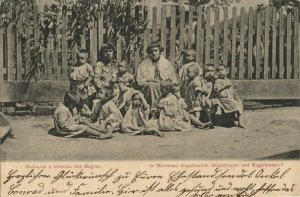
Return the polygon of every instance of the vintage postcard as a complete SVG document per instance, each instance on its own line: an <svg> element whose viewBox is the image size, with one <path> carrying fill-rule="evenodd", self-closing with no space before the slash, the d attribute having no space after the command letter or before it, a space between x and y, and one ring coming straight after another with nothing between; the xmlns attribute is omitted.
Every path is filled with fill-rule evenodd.
<svg viewBox="0 0 300 197"><path fill-rule="evenodd" d="M150 196L198 197L231 196L300 196L299 176L300 140L300 48L299 1L295 0L76 0L0 0L0 119L1 197L18 196L58 197L81 196Z"/></svg>

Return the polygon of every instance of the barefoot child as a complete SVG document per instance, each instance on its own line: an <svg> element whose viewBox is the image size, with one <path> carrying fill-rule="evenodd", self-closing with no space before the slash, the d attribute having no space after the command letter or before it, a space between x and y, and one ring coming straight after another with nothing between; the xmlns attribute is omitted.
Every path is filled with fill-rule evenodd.
<svg viewBox="0 0 300 197"><path fill-rule="evenodd" d="M131 133L131 135L144 134L148 133L152 134L157 135L160 137L164 137L164 136L157 128L153 127L149 124L148 116L150 111L150 107L148 103L146 101L142 93L138 91L134 91L131 95L130 102L131 103L128 110L127 111L122 122L122 131L125 133Z"/></svg>
<svg viewBox="0 0 300 197"><path fill-rule="evenodd" d="M113 88L109 86L105 86L100 89L97 90L96 100L94 100L94 104L92 112L92 116L91 118L93 122L98 121L100 126L101 125L105 128L115 131L120 129L120 125L123 118L122 115L119 110L115 104L112 100L114 94L113 92Z"/></svg>
<svg viewBox="0 0 300 197"><path fill-rule="evenodd" d="M86 134L90 136L95 136L96 138L103 139L107 139L112 137L111 134L106 134L107 130L102 129L89 123L84 119L80 118L80 117L73 113L73 109L78 105L80 99L78 94L76 92L74 93L67 92L64 98L64 102L59 104L54 113L54 123L56 130L57 133L62 136L69 137L74 137L78 136L82 134Z"/></svg>
<svg viewBox="0 0 300 197"><path fill-rule="evenodd" d="M244 124L242 124L241 120L243 109L243 105L241 100L233 88L232 82L231 80L227 78L227 73L225 65L220 65L217 67L217 71L218 79L215 81L213 89L219 102L219 106L220 106L224 113L235 113L238 122L237 126L242 128L246 128Z"/></svg>
<svg viewBox="0 0 300 197"><path fill-rule="evenodd" d="M208 124L202 123L200 120L200 113L202 110L202 98L204 95L204 88L203 80L200 78L199 73L199 68L197 64L191 64L187 69L187 75L188 79L186 79L184 84L185 94L184 92L185 97L184 97L187 103L188 108L189 116L191 123L197 127L202 128L208 127L210 125Z"/></svg>
<svg viewBox="0 0 300 197"><path fill-rule="evenodd" d="M88 52L84 49L80 49L77 54L77 63L69 68L70 84L70 90L71 92L75 91L79 93L81 99L85 101L86 104L90 107L93 94L97 93L96 92L95 88L92 84L91 82L94 76L94 72L92 67L88 62L87 64Z"/></svg>
<svg viewBox="0 0 300 197"><path fill-rule="evenodd" d="M159 113L159 117L157 121L157 125L159 130L164 131L181 131L188 130L190 129L190 125L188 122L184 121L180 114L180 105L178 100L174 94L174 86L172 82L168 80L165 80L160 83L161 88L161 92L162 94L157 103L156 106Z"/></svg>
<svg viewBox="0 0 300 197"><path fill-rule="evenodd" d="M190 122L189 115L187 111L186 112L187 108L187 105L185 101L186 100L182 98L180 92L180 88L177 86L175 86L174 89L174 94L177 98L179 103L180 115L184 121L188 122L189 124Z"/></svg>

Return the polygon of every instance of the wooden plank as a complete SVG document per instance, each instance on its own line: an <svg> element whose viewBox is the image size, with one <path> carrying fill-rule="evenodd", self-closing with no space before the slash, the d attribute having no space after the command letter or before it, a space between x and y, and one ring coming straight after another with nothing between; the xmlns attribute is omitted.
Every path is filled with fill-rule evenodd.
<svg viewBox="0 0 300 197"><path fill-rule="evenodd" d="M228 41L228 32L229 34L228 25L228 7L225 7L224 10L224 24L223 22L224 26L223 39L223 47L224 45L223 50L224 48L223 53L223 64L227 66L228 62L228 49L229 51L228 46L229 42Z"/></svg>
<svg viewBox="0 0 300 197"><path fill-rule="evenodd" d="M254 35L253 24L254 12L252 7L251 6L249 10L248 23L248 41L247 58L247 79L252 79L253 69L253 63L252 59L253 55L253 33Z"/></svg>
<svg viewBox="0 0 300 197"><path fill-rule="evenodd" d="M260 75L261 63L260 59L261 53L261 11L257 10L256 17L256 64L255 75L255 79L260 79Z"/></svg>
<svg viewBox="0 0 300 197"><path fill-rule="evenodd" d="M203 48L204 32L202 28L202 8L200 7L198 7L197 12L197 31L196 48L196 61L202 66L204 65L203 60Z"/></svg>
<svg viewBox="0 0 300 197"><path fill-rule="evenodd" d="M14 75L13 71L14 67L14 46L15 40L14 42L15 37L14 36L15 34L13 28L13 23L10 23L7 29L7 59L8 57L7 66L7 80L10 81L14 80ZM12 12L9 13L9 18L12 18Z"/></svg>
<svg viewBox="0 0 300 197"><path fill-rule="evenodd" d="M117 60L120 61L121 61L122 57L122 40L120 35L119 34L118 32L117 44L116 42L117 46L116 51Z"/></svg>
<svg viewBox="0 0 300 197"><path fill-rule="evenodd" d="M103 16L102 12L101 12L98 17L98 50L97 50L98 52L101 48L103 44L103 33L104 35L103 26Z"/></svg>
<svg viewBox="0 0 300 197"><path fill-rule="evenodd" d="M27 37L25 43L25 64L24 71L25 69L24 75L25 73L25 79L28 74L30 66L31 58L30 59L31 54L30 43L30 27L29 25L25 27L25 34ZM27 5L25 8L25 20L29 18L29 8Z"/></svg>
<svg viewBox="0 0 300 197"><path fill-rule="evenodd" d="M149 34L148 21L148 8L149 7L145 6L143 11L144 15L144 19L143 20L148 22L144 25L145 30L144 28L143 43L143 51L144 59L147 55L147 54L146 50L148 46L149 42L150 32Z"/></svg>
<svg viewBox="0 0 300 197"><path fill-rule="evenodd" d="M220 32L219 25L219 8L217 8L219 7L215 8L214 13L214 65L217 66L219 65L219 36Z"/></svg>
<svg viewBox="0 0 300 197"><path fill-rule="evenodd" d="M180 8L180 15L179 30L179 50L180 52L184 50L185 46L185 33L186 35L185 26L185 9L182 5Z"/></svg>
<svg viewBox="0 0 300 197"><path fill-rule="evenodd" d="M40 43L39 40L40 36L39 27L39 13L38 6L36 5L32 6L34 7L34 35L34 46L37 48ZM40 80L41 76L42 69L38 68L36 73L35 76L37 80Z"/></svg>
<svg viewBox="0 0 300 197"><path fill-rule="evenodd" d="M241 8L240 23L240 39L239 56L239 75L239 79L244 79L244 73L245 69L244 67L244 63L245 53L244 55L245 46L246 22L246 17L245 8L243 7Z"/></svg>
<svg viewBox="0 0 300 197"><path fill-rule="evenodd" d="M52 73L49 77L50 80L56 79L56 80L60 79L61 69L59 66L58 55L58 50L60 46L59 45L59 40L58 36L60 35L60 27L56 27L55 42L56 42L55 46L53 50L52 56L53 62L53 75Z"/></svg>
<svg viewBox="0 0 300 197"><path fill-rule="evenodd" d="M45 66L46 70L45 68L43 79L48 80L49 80L50 76L51 74L52 76L52 71L50 61L50 57L49 59L50 52L49 45L48 43L45 49L44 47L44 61Z"/></svg>
<svg viewBox="0 0 300 197"><path fill-rule="evenodd" d="M153 25L152 32L152 39L153 41L157 40L158 37L157 36L158 31L157 26L157 7L153 7L153 14L152 27Z"/></svg>
<svg viewBox="0 0 300 197"><path fill-rule="evenodd" d="M205 64L211 63L210 62L210 45L211 39L210 41L211 37L210 39L211 34L210 23L210 14L211 10L210 7L207 7L206 10L206 25L205 30L206 28L205 46Z"/></svg>
<svg viewBox="0 0 300 197"><path fill-rule="evenodd" d="M271 79L275 79L276 77L277 68L277 64L278 64L276 59L277 57L277 39L277 17L276 19L277 12L276 8L272 8L272 54L271 75Z"/></svg>
<svg viewBox="0 0 300 197"><path fill-rule="evenodd" d="M0 53L0 81L3 81L4 77L3 75L4 67L4 44L3 40L4 38L3 34L3 30L4 29L0 28L0 50L1 48Z"/></svg>
<svg viewBox="0 0 300 197"><path fill-rule="evenodd" d="M170 37L171 35L170 44L170 60L172 64L174 64L175 56L175 49L176 33L176 8L177 7L173 6L171 8L171 30Z"/></svg>
<svg viewBox="0 0 300 197"><path fill-rule="evenodd" d="M263 77L264 79L268 79L269 73L269 46L270 42L269 40L270 22L270 7L266 7L265 10L265 18L264 35L264 56L263 73Z"/></svg>
<svg viewBox="0 0 300 197"><path fill-rule="evenodd" d="M97 60L97 56L98 52L97 47L97 21L94 20L90 22L90 30L89 28L90 32L90 63L91 65L95 65L95 64Z"/></svg>
<svg viewBox="0 0 300 197"><path fill-rule="evenodd" d="M192 40L194 32L193 25L193 20L195 8L194 6L190 6L189 13L189 21L188 36L188 48L191 48L192 46L192 44L193 40Z"/></svg>
<svg viewBox="0 0 300 197"><path fill-rule="evenodd" d="M86 49L87 45L86 47L86 28L84 28L82 32L81 39L81 43L80 48L82 49Z"/></svg>
<svg viewBox="0 0 300 197"><path fill-rule="evenodd" d="M286 77L287 79L291 79L292 68L291 67L291 37L292 33L291 29L292 31L291 20L291 12L288 12L287 18L286 35L286 65L285 64L286 68Z"/></svg>
<svg viewBox="0 0 300 197"><path fill-rule="evenodd" d="M279 15L279 79L283 79L284 77L284 30L284 21L285 17L284 16L284 12L283 8L280 8Z"/></svg>
<svg viewBox="0 0 300 197"><path fill-rule="evenodd" d="M71 52L72 54L72 64L74 64L77 60L77 50L78 46L76 41L75 41L72 46ZM75 39L75 31L73 31L71 32L72 38L74 41ZM74 29L76 24L76 20L74 20L72 24L72 29ZM100 39L100 34L99 37ZM101 44L100 46L102 46Z"/></svg>
<svg viewBox="0 0 300 197"><path fill-rule="evenodd" d="M166 40L166 15L167 7L165 6L162 7L161 18L161 44L164 48L165 49L162 53L163 56L166 57L166 43L167 45Z"/></svg>
<svg viewBox="0 0 300 197"><path fill-rule="evenodd" d="M299 32L298 12L298 8L294 8L294 27L293 31L294 35L293 34L294 40L294 63L293 78L295 79L299 79L299 40L298 35L299 37Z"/></svg>
<svg viewBox="0 0 300 197"><path fill-rule="evenodd" d="M62 57L68 57L68 34L67 23L68 25L67 17L66 15L63 15L62 20ZM68 79L68 58L62 58L62 79Z"/></svg>
<svg viewBox="0 0 300 197"><path fill-rule="evenodd" d="M237 28L237 12L236 7L233 7L232 12L232 35L231 52L231 70L230 75L231 79L235 79L236 67L236 44Z"/></svg>

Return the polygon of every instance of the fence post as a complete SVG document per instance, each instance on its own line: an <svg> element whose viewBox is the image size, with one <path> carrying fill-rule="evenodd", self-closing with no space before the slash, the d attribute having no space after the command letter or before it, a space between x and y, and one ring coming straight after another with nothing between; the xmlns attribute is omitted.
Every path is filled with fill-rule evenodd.
<svg viewBox="0 0 300 197"><path fill-rule="evenodd" d="M4 63L4 53L3 55L4 51L4 47L3 36L3 30L4 29L0 28L0 48L1 46L0 50L1 48L0 53L0 81L3 81L3 77Z"/></svg>
<svg viewBox="0 0 300 197"><path fill-rule="evenodd" d="M8 57L7 66L7 80L10 81L14 80L14 46L14 41L15 37L14 36L13 21L11 21L8 27L7 32L7 59ZM12 17L12 11L10 11L9 16L11 19Z"/></svg>
<svg viewBox="0 0 300 197"><path fill-rule="evenodd" d="M67 20L67 16L65 13L62 17L62 58L62 75L63 77L61 78L66 80L68 77L68 44L68 30L67 26L68 22Z"/></svg>
<svg viewBox="0 0 300 197"><path fill-rule="evenodd" d="M97 55L98 53L101 48L103 44L103 14L101 11L98 17L98 46Z"/></svg>
<svg viewBox="0 0 300 197"><path fill-rule="evenodd" d="M294 42L294 72L294 79L299 79L299 37L298 39L299 34L298 30L299 26L298 17L298 8L295 8L294 11Z"/></svg>
<svg viewBox="0 0 300 197"><path fill-rule="evenodd" d="M143 11L144 15L143 13L144 16L143 21L147 21L147 22L144 26L145 30L144 28L144 34L143 47L144 45L143 51L144 59L147 55L147 54L146 50L148 46L149 42L149 36L150 36L148 25L149 25L148 22L148 7L146 6L144 6Z"/></svg>
<svg viewBox="0 0 300 197"><path fill-rule="evenodd" d="M186 35L185 28L185 9L182 5L180 8L180 16L179 31L179 51L177 52L180 52L184 50L185 42L185 33Z"/></svg>
<svg viewBox="0 0 300 197"><path fill-rule="evenodd" d="M194 36L193 21L193 16L195 8L194 6L190 6L189 13L189 21L188 36L188 48L191 48L193 40L192 39L193 34Z"/></svg>
<svg viewBox="0 0 300 197"><path fill-rule="evenodd" d="M256 64L255 75L255 79L260 79L261 65L260 66L261 60L260 58L261 54L261 11L257 10L256 15L257 22L256 27Z"/></svg>
<svg viewBox="0 0 300 197"><path fill-rule="evenodd" d="M277 53L276 55L277 49L277 20L276 16L277 12L276 8L272 8L272 56L271 71L271 79L275 79L276 78L277 68L278 64L276 59L277 57Z"/></svg>
<svg viewBox="0 0 300 197"><path fill-rule="evenodd" d="M71 32L70 32L72 36L72 40L73 38L72 42L75 42L71 44L73 44L71 52L72 54L72 63L75 63L77 60L77 47L78 49L77 40L75 38L75 31L74 31L76 23L76 19L75 19L72 24Z"/></svg>
<svg viewBox="0 0 300 197"><path fill-rule="evenodd" d="M231 79L235 79L236 65L236 44L237 28L237 20L236 16L237 12L236 11L236 7L233 7L232 14L232 33L231 54L231 71L230 73Z"/></svg>
<svg viewBox="0 0 300 197"><path fill-rule="evenodd" d="M23 33L22 30L21 25L23 20L23 16L20 16L20 17L16 25L16 35L17 35L16 39L17 45L16 50L16 54L17 62L16 60L17 70L17 79L18 81L22 81L23 79L23 75L24 69L23 71L22 54L22 41L21 37ZM17 9L17 12L19 12L19 9ZM0 45L1 47L1 43Z"/></svg>
<svg viewBox="0 0 300 197"><path fill-rule="evenodd" d="M220 33L219 28L219 8L215 8L214 13L214 65L217 66L219 65L219 37Z"/></svg>
<svg viewBox="0 0 300 197"><path fill-rule="evenodd" d="M291 71L292 73L291 66L291 37L292 33L291 29L292 31L291 22L291 12L289 12L287 16L286 37L286 43L287 41L286 46L286 77L287 79L291 79Z"/></svg>
<svg viewBox="0 0 300 197"><path fill-rule="evenodd" d="M196 51L196 61L202 66L204 65L203 60L203 46L204 32L202 28L202 8L200 7L198 7L197 12L197 28Z"/></svg>
<svg viewBox="0 0 300 197"><path fill-rule="evenodd" d="M162 53L162 55L166 57L166 10L167 12L166 6L164 6L162 7L161 18L161 43L165 50Z"/></svg>
<svg viewBox="0 0 300 197"><path fill-rule="evenodd" d="M172 64L172 65L174 64L175 56L175 49L176 45L175 47L176 35L176 8L177 7L173 6L171 8L171 33L170 37L171 35L170 44L170 61Z"/></svg>
<svg viewBox="0 0 300 197"><path fill-rule="evenodd" d="M253 60L252 62L253 54L253 37L254 33L253 26L253 20L254 14L253 9L251 6L249 10L248 23L248 39L247 60L248 64L247 71L247 79L252 79L253 73Z"/></svg>
<svg viewBox="0 0 300 197"><path fill-rule="evenodd" d="M284 11L282 7L280 8L279 19L279 79L283 79L284 75L284 44L284 15L283 13Z"/></svg>
<svg viewBox="0 0 300 197"><path fill-rule="evenodd" d="M157 7L153 7L153 13L152 28L152 39L153 41L157 40L157 35L158 31L157 26Z"/></svg>
<svg viewBox="0 0 300 197"><path fill-rule="evenodd" d="M244 61L245 39L246 36L245 35L246 18L245 13L245 8L243 7L241 8L240 23L240 38L239 55L239 79L244 79L244 72L245 70L244 65Z"/></svg>
<svg viewBox="0 0 300 197"><path fill-rule="evenodd" d="M97 60L97 27L96 23L97 21L93 19L92 20L89 25L90 26L89 30L90 36L90 61L91 65L95 65L95 64Z"/></svg>
<svg viewBox="0 0 300 197"><path fill-rule="evenodd" d="M227 66L228 62L228 49L229 51L228 46L229 42L228 41L228 7L225 7L224 10L224 25L223 42L224 45L223 50L223 64Z"/></svg>
<svg viewBox="0 0 300 197"><path fill-rule="evenodd" d="M57 25L56 30L55 36L54 43L56 43L53 48L52 58L53 60L53 73L54 74L50 75L50 81L51 79L55 79L57 80L61 78L61 67L60 69L58 62L59 64L58 57L58 49L60 48L59 41L60 29ZM67 57L62 57L65 58Z"/></svg>
<svg viewBox="0 0 300 197"><path fill-rule="evenodd" d="M210 25L210 7L207 7L206 10L206 30L205 47L205 64L211 63L210 62L210 38L211 34Z"/></svg>
<svg viewBox="0 0 300 197"><path fill-rule="evenodd" d="M263 77L264 79L268 79L269 73L269 40L270 22L270 7L266 7L265 10L265 19L264 36L264 60L263 73Z"/></svg>

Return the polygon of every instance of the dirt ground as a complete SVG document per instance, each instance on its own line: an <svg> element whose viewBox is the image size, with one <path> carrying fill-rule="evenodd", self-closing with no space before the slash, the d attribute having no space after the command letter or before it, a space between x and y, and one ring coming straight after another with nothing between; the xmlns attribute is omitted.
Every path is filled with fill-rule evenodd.
<svg viewBox="0 0 300 197"><path fill-rule="evenodd" d="M79 160L165 160L173 159L175 160L222 159L300 159L300 107L284 107L259 110L250 110L245 112L245 122L248 128L246 129L217 127L212 130L206 130L194 129L190 131L180 132L166 133L167 138L161 138L154 136L132 136L116 133L113 139L109 140L102 140L83 138L68 139L54 136L48 133L53 127L53 121L51 116L19 116L14 117L8 116L12 126L15 139L7 138L1 146L1 160L41 160L45 161L50 160L64 161Z"/></svg>

